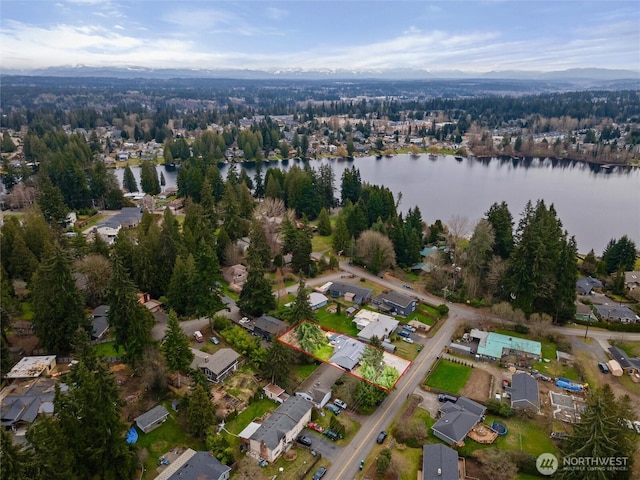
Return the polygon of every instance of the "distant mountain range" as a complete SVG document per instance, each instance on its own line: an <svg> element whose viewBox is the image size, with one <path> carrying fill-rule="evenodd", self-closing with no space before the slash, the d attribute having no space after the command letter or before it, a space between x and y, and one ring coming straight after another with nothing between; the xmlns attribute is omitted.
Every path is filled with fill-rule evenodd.
<svg viewBox="0 0 640 480"><path fill-rule="evenodd" d="M156 69L141 67L94 67L83 65L75 65L26 70L14 69L3 69L2 75L77 77L147 78L163 79L190 78L283 79L314 80L345 80L368 79L393 80L465 79L524 80L558 81L583 83L588 82L603 82L621 80L634 80L640 82L640 72L629 70L619 70L599 68L578 68L546 72L515 70L483 72L469 72L454 70L431 71L412 69L399 69L356 71L344 70L302 70L290 69L275 71L269 71L242 69L226 69L222 70L206 69L174 69L170 68Z"/></svg>

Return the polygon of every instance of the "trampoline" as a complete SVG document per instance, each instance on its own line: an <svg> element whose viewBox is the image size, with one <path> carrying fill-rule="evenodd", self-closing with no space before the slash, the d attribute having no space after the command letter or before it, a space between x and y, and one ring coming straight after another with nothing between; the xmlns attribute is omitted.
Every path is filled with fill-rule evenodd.
<svg viewBox="0 0 640 480"><path fill-rule="evenodd" d="M507 431L507 427L503 424L498 422L493 422L491 425L491 429L493 430L500 435L506 435Z"/></svg>

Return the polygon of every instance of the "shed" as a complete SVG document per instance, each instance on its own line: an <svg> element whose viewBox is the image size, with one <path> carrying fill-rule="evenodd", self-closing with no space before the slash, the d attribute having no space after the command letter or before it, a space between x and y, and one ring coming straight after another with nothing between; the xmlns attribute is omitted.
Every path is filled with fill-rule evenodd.
<svg viewBox="0 0 640 480"><path fill-rule="evenodd" d="M613 376L619 377L623 375L623 370L618 361L613 359L607 362L610 371Z"/></svg>
<svg viewBox="0 0 640 480"><path fill-rule="evenodd" d="M158 405L135 419L135 422L137 426L142 432L147 433L149 432L164 422L168 417L169 413L164 406Z"/></svg>

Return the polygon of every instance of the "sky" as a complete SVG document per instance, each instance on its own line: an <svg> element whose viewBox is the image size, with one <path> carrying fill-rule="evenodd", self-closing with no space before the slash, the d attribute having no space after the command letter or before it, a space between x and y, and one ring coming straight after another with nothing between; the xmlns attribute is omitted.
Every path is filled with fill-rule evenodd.
<svg viewBox="0 0 640 480"><path fill-rule="evenodd" d="M269 71L343 71L366 72L404 69L477 72L516 70L550 71L593 67L640 71L640 0L580 1L566 0L380 1L348 0L247 1L185 0L66 0L0 0L0 69L33 69L56 66L130 67L198 69L245 69Z"/></svg>

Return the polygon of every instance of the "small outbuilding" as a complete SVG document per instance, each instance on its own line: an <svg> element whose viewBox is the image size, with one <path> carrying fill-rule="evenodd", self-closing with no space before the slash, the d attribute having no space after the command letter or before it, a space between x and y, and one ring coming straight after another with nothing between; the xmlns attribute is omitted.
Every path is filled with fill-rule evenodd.
<svg viewBox="0 0 640 480"><path fill-rule="evenodd" d="M169 413L164 406L159 405L141 415L135 419L136 426L143 432L147 433L151 431L163 423L168 417Z"/></svg>

